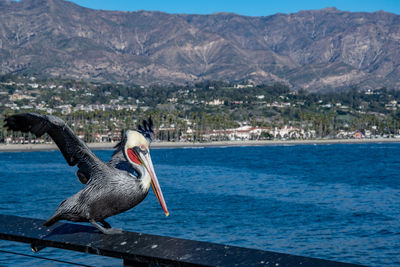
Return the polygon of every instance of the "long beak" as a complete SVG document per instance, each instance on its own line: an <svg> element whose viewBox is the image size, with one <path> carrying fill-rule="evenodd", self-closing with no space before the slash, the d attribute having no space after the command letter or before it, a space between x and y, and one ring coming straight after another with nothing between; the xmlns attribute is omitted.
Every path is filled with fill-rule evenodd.
<svg viewBox="0 0 400 267"><path fill-rule="evenodd" d="M163 195L156 175L154 169L150 155L150 153L145 154L139 153L139 156L145 167L149 173L151 178L151 185L160 204L164 211L167 217L169 214Z"/></svg>

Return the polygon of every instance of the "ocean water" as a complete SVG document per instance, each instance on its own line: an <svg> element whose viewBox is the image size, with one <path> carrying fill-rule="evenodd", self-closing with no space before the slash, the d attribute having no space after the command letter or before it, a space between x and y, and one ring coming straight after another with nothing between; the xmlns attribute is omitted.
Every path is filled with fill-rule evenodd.
<svg viewBox="0 0 400 267"><path fill-rule="evenodd" d="M375 144L296 145L287 146L155 149L150 152L171 215L166 218L152 190L142 203L125 213L109 218L108 222L115 227L131 231L227 244L266 250L374 266L400 266L400 143ZM0 214L6 214L45 219L52 215L59 203L82 188L75 175L76 169L67 165L59 151L26 152L0 153ZM46 248L35 255L97 266L121 266L121 260L50 248ZM64 264L26 257L0 253L0 266L64 266ZM29 245L0 240L0 250L7 250L32 255ZM112 150L94 151L102 159L109 160Z"/></svg>

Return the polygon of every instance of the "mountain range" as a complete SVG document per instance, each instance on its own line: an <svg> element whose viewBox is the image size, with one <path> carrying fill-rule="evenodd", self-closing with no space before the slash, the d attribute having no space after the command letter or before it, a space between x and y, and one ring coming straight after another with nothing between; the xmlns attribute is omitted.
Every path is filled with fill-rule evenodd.
<svg viewBox="0 0 400 267"><path fill-rule="evenodd" d="M391 89L400 89L400 16L388 12L362 13L344 12L333 8L259 17L243 16L231 13L218 13L206 15L172 14L146 11L128 12L95 10L82 7L70 2L61 0L26 0L18 1L0 0L0 73L26 73L34 75L45 75L104 82L116 82L128 84L182 84L213 80L259 84L282 83L294 89L304 89L308 91L344 90L349 88L374 89L384 87Z"/></svg>

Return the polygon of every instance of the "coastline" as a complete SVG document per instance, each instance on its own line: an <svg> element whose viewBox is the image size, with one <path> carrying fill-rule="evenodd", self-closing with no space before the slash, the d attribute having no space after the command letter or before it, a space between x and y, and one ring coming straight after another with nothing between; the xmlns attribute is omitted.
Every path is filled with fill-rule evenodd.
<svg viewBox="0 0 400 267"><path fill-rule="evenodd" d="M250 146L254 146L299 145L322 144L354 144L377 143L400 143L400 139L390 138L381 138L377 139L326 139L304 140L265 140L259 141L255 140L243 141L220 141L199 143L181 142L153 142L151 147L155 149L160 148L188 148L192 147L196 148L209 147L227 147ZM58 150L57 146L54 144L0 144L0 152L18 152L35 151ZM88 143L89 147L94 150L103 150L112 149L117 143Z"/></svg>

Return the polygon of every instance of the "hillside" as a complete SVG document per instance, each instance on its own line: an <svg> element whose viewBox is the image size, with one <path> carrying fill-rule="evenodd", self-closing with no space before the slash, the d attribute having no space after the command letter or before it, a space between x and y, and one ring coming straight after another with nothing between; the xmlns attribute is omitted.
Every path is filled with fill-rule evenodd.
<svg viewBox="0 0 400 267"><path fill-rule="evenodd" d="M168 14L159 12L124 12L92 10L61 0L23 0L19 2L0 0L0 74L11 73L25 73L66 77L85 80L143 84L194 83L205 80L248 81L256 84L278 82L296 89L301 88L310 91L322 91L334 88L345 89L355 86L374 89L384 87L391 89L400 89L400 16L386 12L366 13L343 12L333 8L311 11L303 11L293 14L279 14L263 17L249 17L226 13L207 15Z"/></svg>

